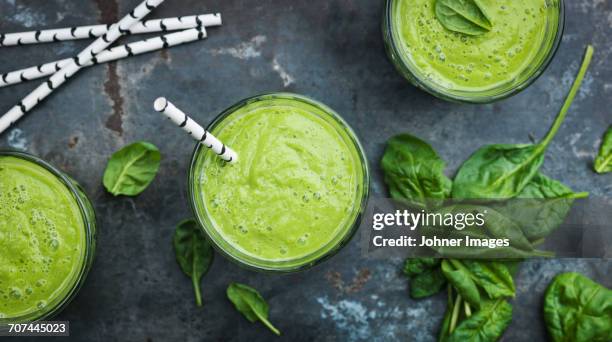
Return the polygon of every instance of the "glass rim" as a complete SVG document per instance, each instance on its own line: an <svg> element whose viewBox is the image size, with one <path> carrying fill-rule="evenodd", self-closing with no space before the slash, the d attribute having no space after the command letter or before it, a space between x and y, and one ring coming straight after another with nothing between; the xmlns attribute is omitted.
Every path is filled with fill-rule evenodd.
<svg viewBox="0 0 612 342"><path fill-rule="evenodd" d="M362 188L359 200L359 208L352 223L346 223L346 229L339 240L332 240L317 251L326 250L318 257L303 263L298 262L303 258L293 259L290 267L276 267L272 263L267 265L257 264L244 259L238 255L231 253L224 248L208 233L206 225L200 216L196 202L195 181L196 177L195 173L197 160L201 150L207 148L196 142L192 155L188 172L188 195L190 205L197 223L215 249L227 259L241 267L252 270L267 273L291 273L308 269L328 259L340 251L354 236L360 225L369 197L370 176L368 163L365 151L355 133L345 120L336 112L325 104L306 96L287 92L268 92L249 97L239 101L233 105L220 112L206 128L209 132L237 110L249 104L271 98L276 98L301 101L307 104L317 107L336 122L344 129L355 147L363 173ZM202 216L208 216L205 212Z"/></svg>
<svg viewBox="0 0 612 342"><path fill-rule="evenodd" d="M508 98L521 92L527 88L537 80L549 66L557 53L565 30L565 4L564 0L556 0L559 4L559 12L557 28L552 44L538 66L524 80L501 92L490 95L480 95L486 91L474 91L475 92L460 91L454 93L434 82L428 81L417 72L415 71L413 66L405 60L402 53L398 47L398 39L395 35L393 29L393 4L400 0L386 0L384 12L383 29L384 41L390 43L385 43L386 49L392 49L393 53L397 55L403 69L412 76L410 80L415 86L438 98L449 101L454 102L476 104L484 104L491 103ZM487 90L487 93L500 87L498 87Z"/></svg>
<svg viewBox="0 0 612 342"><path fill-rule="evenodd" d="M64 296L56 298L54 303L46 310L35 311L25 315L14 317L0 318L0 325L11 323L29 322L47 319L51 318L63 310L76 296L83 284L87 276L92 264L95 251L95 241L96 221L95 214L88 212L88 207L92 208L91 201L84 192L79 190L73 180L60 170L48 162L37 156L24 151L8 148L0 149L0 157L7 156L23 159L42 167L56 177L68 190L76 202L84 224L83 228L85 233L85 248L82 255L80 269L74 276L74 282Z"/></svg>

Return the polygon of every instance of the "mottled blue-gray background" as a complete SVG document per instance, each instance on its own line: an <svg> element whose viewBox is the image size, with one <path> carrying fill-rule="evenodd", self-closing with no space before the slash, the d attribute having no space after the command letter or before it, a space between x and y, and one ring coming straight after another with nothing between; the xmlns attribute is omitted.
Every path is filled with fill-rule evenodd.
<svg viewBox="0 0 612 342"><path fill-rule="evenodd" d="M413 301L407 295L407 282L398 272L402 260L369 260L361 254L357 238L337 256L307 272L282 276L259 274L241 269L219 256L203 282L204 308L195 308L190 280L181 273L174 260L170 239L176 223L191 215L186 198L186 170L194 143L151 109L154 98L166 95L204 124L237 100L262 92L289 91L309 95L336 109L353 127L366 148L372 171L372 196L386 195L378 164L386 140L394 134L410 132L430 141L450 165L449 174L478 146L496 142L519 143L544 134L560 106L577 69L586 43L592 42L596 49L594 61L566 122L549 150L543 171L577 189L599 197L612 198L612 175L598 176L590 168L603 131L612 121L612 0L567 0L567 30L555 59L543 76L526 91L503 102L479 106L453 104L440 101L408 85L385 58L380 30L382 0L323 0L297 1L268 0L234 1L167 0L151 17L164 17L221 11L224 21L223 27L211 29L207 40L84 70L8 132L0 135L0 147L22 148L55 164L79 181L93 200L100 221L96 262L79 296L57 319L70 320L74 341L201 341L269 341L273 336L261 324L249 324L225 299L225 288L230 281L245 282L259 289L271 305L270 317L288 341L433 340L444 309L444 295L431 300ZM0 0L0 32L112 22L132 9L140 0ZM517 279L514 319L504 340L545 340L541 311L542 294L553 275L563 271L579 271L611 287L612 262L603 260L553 260L525 262ZM108 155L125 144L142 139L155 143L164 154L160 172L154 183L137 198L112 198L102 187L101 178ZM0 49L0 73L74 55L88 43L84 41ZM6 111L39 83L31 83L0 89L0 111Z"/></svg>

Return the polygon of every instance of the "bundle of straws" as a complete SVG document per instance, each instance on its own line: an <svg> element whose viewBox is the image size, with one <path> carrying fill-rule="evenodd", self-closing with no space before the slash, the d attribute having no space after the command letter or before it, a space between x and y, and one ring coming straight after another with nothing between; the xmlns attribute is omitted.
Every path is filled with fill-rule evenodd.
<svg viewBox="0 0 612 342"><path fill-rule="evenodd" d="M206 35L206 27L213 26L218 26L222 23L220 14L208 14L142 21L151 11L161 4L164 0L145 0L117 23L105 25L98 25L34 31L5 34L0 34L0 47L91 38L96 40L73 58L65 59L30 67L0 75L0 87L11 85L52 75L49 79L38 87L7 112L0 117L0 134L8 128L81 69L88 66L113 61L127 57L204 39ZM123 35L162 32L178 31L156 37L110 48L108 47Z"/></svg>

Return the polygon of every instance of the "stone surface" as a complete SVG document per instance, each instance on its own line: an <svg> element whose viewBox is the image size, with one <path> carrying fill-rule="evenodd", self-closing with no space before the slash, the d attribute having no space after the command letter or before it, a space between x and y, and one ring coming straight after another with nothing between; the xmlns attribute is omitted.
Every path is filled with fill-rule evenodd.
<svg viewBox="0 0 612 342"><path fill-rule="evenodd" d="M542 136L554 118L577 69L585 44L592 42L596 49L595 59L568 118L548 152L543 171L573 187L600 197L612 197L612 175L596 176L590 167L603 130L612 122L612 63L612 2L605 0L568 0L566 33L555 59L539 80L524 92L502 102L479 106L452 104L438 100L418 90L402 79L385 57L380 29L383 1L364 0L258 1L216 0L170 0L153 13L155 18L217 11L223 13L224 27L210 29L208 40L84 70L8 132L0 135L0 148L12 147L26 150L52 162L79 181L93 200L99 219L97 259L81 292L57 319L70 320L74 341L201 341L268 341L273 337L261 324L249 324L224 297L227 284L235 280L258 288L271 305L270 317L287 341L404 340L433 341L444 310L445 296L415 302L407 297L407 281L398 273L402 260L376 261L362 255L356 238L334 258L306 272L289 275L265 275L243 270L219 256L203 283L204 308L195 308L190 282L176 266L170 242L175 223L191 215L186 196L187 168L194 143L151 109L155 97L165 95L205 124L237 100L263 92L288 91L315 97L338 111L353 127L366 148L372 171L372 196L386 195L378 164L387 138L408 131L431 142L454 170L479 145L496 142L527 142L530 135ZM56 0L40 1L0 0L0 32L111 22L131 10L140 0ZM565 260L526 261L519 274L514 319L503 340L545 340L541 311L542 294L553 275L565 271L579 271L611 287L612 263L608 260ZM137 198L114 198L102 188L101 177L109 154L125 144L142 139L155 143L163 152L163 163L156 181ZM1 72L74 55L88 43L84 41L0 49ZM0 89L0 111L6 111L39 82Z"/></svg>

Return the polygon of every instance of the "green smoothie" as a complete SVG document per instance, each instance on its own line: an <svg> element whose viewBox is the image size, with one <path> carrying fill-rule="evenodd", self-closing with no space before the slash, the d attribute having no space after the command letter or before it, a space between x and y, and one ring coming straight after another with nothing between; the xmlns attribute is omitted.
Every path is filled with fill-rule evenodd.
<svg viewBox="0 0 612 342"><path fill-rule="evenodd" d="M310 263L333 249L350 234L360 212L367 189L367 169L361 149L348 128L325 107L310 100L292 95L263 96L233 110L212 129L212 133L238 153L239 161L234 164L225 163L207 149L201 149L195 163L195 199L198 216L203 216L208 233L229 254L248 264L266 268L265 264L283 264L289 268Z"/></svg>
<svg viewBox="0 0 612 342"><path fill-rule="evenodd" d="M36 318L39 313L43 313L54 307L72 291L83 268L86 245L86 237L83 219L79 206L69 189L51 172L31 161L11 156L0 156L0 320L9 321L26 317Z"/></svg>
<svg viewBox="0 0 612 342"><path fill-rule="evenodd" d="M517 86L535 73L544 62L553 46L559 20L559 1L543 0L480 0L492 24L492 30L482 35L474 36L453 32L443 27L436 17L435 10L436 0L393 0L390 17L396 40L396 47L403 60L419 79L425 79L438 87L453 91L480 92L501 88Z"/></svg>

